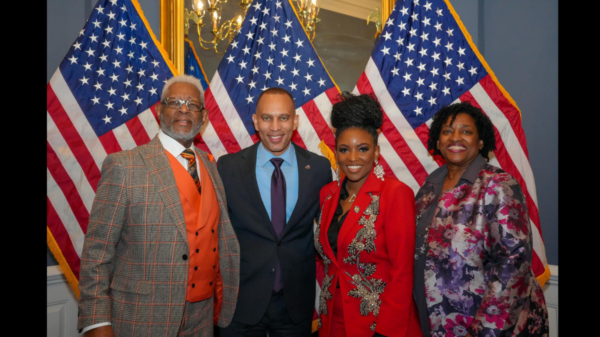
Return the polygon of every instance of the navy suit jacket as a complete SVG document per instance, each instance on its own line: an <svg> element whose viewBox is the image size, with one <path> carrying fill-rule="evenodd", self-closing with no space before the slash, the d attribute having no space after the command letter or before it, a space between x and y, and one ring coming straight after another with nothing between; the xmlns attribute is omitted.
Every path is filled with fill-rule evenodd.
<svg viewBox="0 0 600 337"><path fill-rule="evenodd" d="M230 219L240 244L240 283L237 304L233 319L238 322L251 325L257 324L265 313L270 299L275 279L275 268L279 260L282 272L283 288L286 307L292 320L295 324L312 319L315 301L316 274L315 251L313 239L313 222L317 215L319 206L319 193L322 187L332 181L331 167L329 161L325 158L302 148L291 142L295 148L298 166L299 190L298 201L279 238L277 237L259 192L255 171L258 143L236 153L225 155L219 158L217 167L225 189Z"/></svg>

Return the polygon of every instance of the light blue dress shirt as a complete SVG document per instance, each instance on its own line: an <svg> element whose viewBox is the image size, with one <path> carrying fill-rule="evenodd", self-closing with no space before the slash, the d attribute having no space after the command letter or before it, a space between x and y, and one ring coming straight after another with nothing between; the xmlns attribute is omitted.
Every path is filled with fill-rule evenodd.
<svg viewBox="0 0 600 337"><path fill-rule="evenodd" d="M260 143L257 151L256 170L256 177L259 190L263 203L271 220L271 179L275 168L270 159L277 157L284 160L281 166L281 170L285 178L286 184L286 223L287 223L295 207L298 197L298 186L299 182L298 173L298 168L294 146L291 144L285 152L280 156L276 156L265 149L262 143Z"/></svg>

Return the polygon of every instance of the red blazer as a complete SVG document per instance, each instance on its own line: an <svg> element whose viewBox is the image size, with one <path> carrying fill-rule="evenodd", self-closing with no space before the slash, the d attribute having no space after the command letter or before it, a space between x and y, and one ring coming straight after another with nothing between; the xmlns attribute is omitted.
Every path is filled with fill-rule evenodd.
<svg viewBox="0 0 600 337"><path fill-rule="evenodd" d="M343 299L343 312L347 336L371 336L376 332L388 336L422 336L416 306L412 297L415 236L415 205L414 192L406 185L393 177L386 177L384 182L371 173L357 195L341 228L338 238L338 258L335 258L327 237L327 232L339 201L340 189L335 181L321 188L320 196L321 214L315 236L315 244L325 266L325 277L322 284L320 299L320 325L319 336L329 336L335 291L338 278Z"/></svg>

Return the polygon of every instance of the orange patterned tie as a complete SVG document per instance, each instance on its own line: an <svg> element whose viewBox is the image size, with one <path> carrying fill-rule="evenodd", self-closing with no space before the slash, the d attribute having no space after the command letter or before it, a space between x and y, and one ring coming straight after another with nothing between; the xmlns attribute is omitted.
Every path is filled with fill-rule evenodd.
<svg viewBox="0 0 600 337"><path fill-rule="evenodd" d="M198 175L196 163L196 159L194 153L191 149L185 149L181 154L182 157L188 160L188 171L192 177L194 181L199 192L200 194L201 192L201 187Z"/></svg>

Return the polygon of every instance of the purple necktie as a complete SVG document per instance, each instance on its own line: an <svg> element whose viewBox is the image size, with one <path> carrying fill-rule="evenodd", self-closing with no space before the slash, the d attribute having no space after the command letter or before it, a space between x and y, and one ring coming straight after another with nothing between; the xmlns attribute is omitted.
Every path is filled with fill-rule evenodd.
<svg viewBox="0 0 600 337"><path fill-rule="evenodd" d="M272 175L271 182L271 221L278 238L279 238L286 222L286 185L285 178L280 168L284 160L280 158L272 158L271 161L275 168ZM273 289L275 292L279 292L283 287L283 283L281 277L281 270L279 262L276 268L275 282Z"/></svg>

